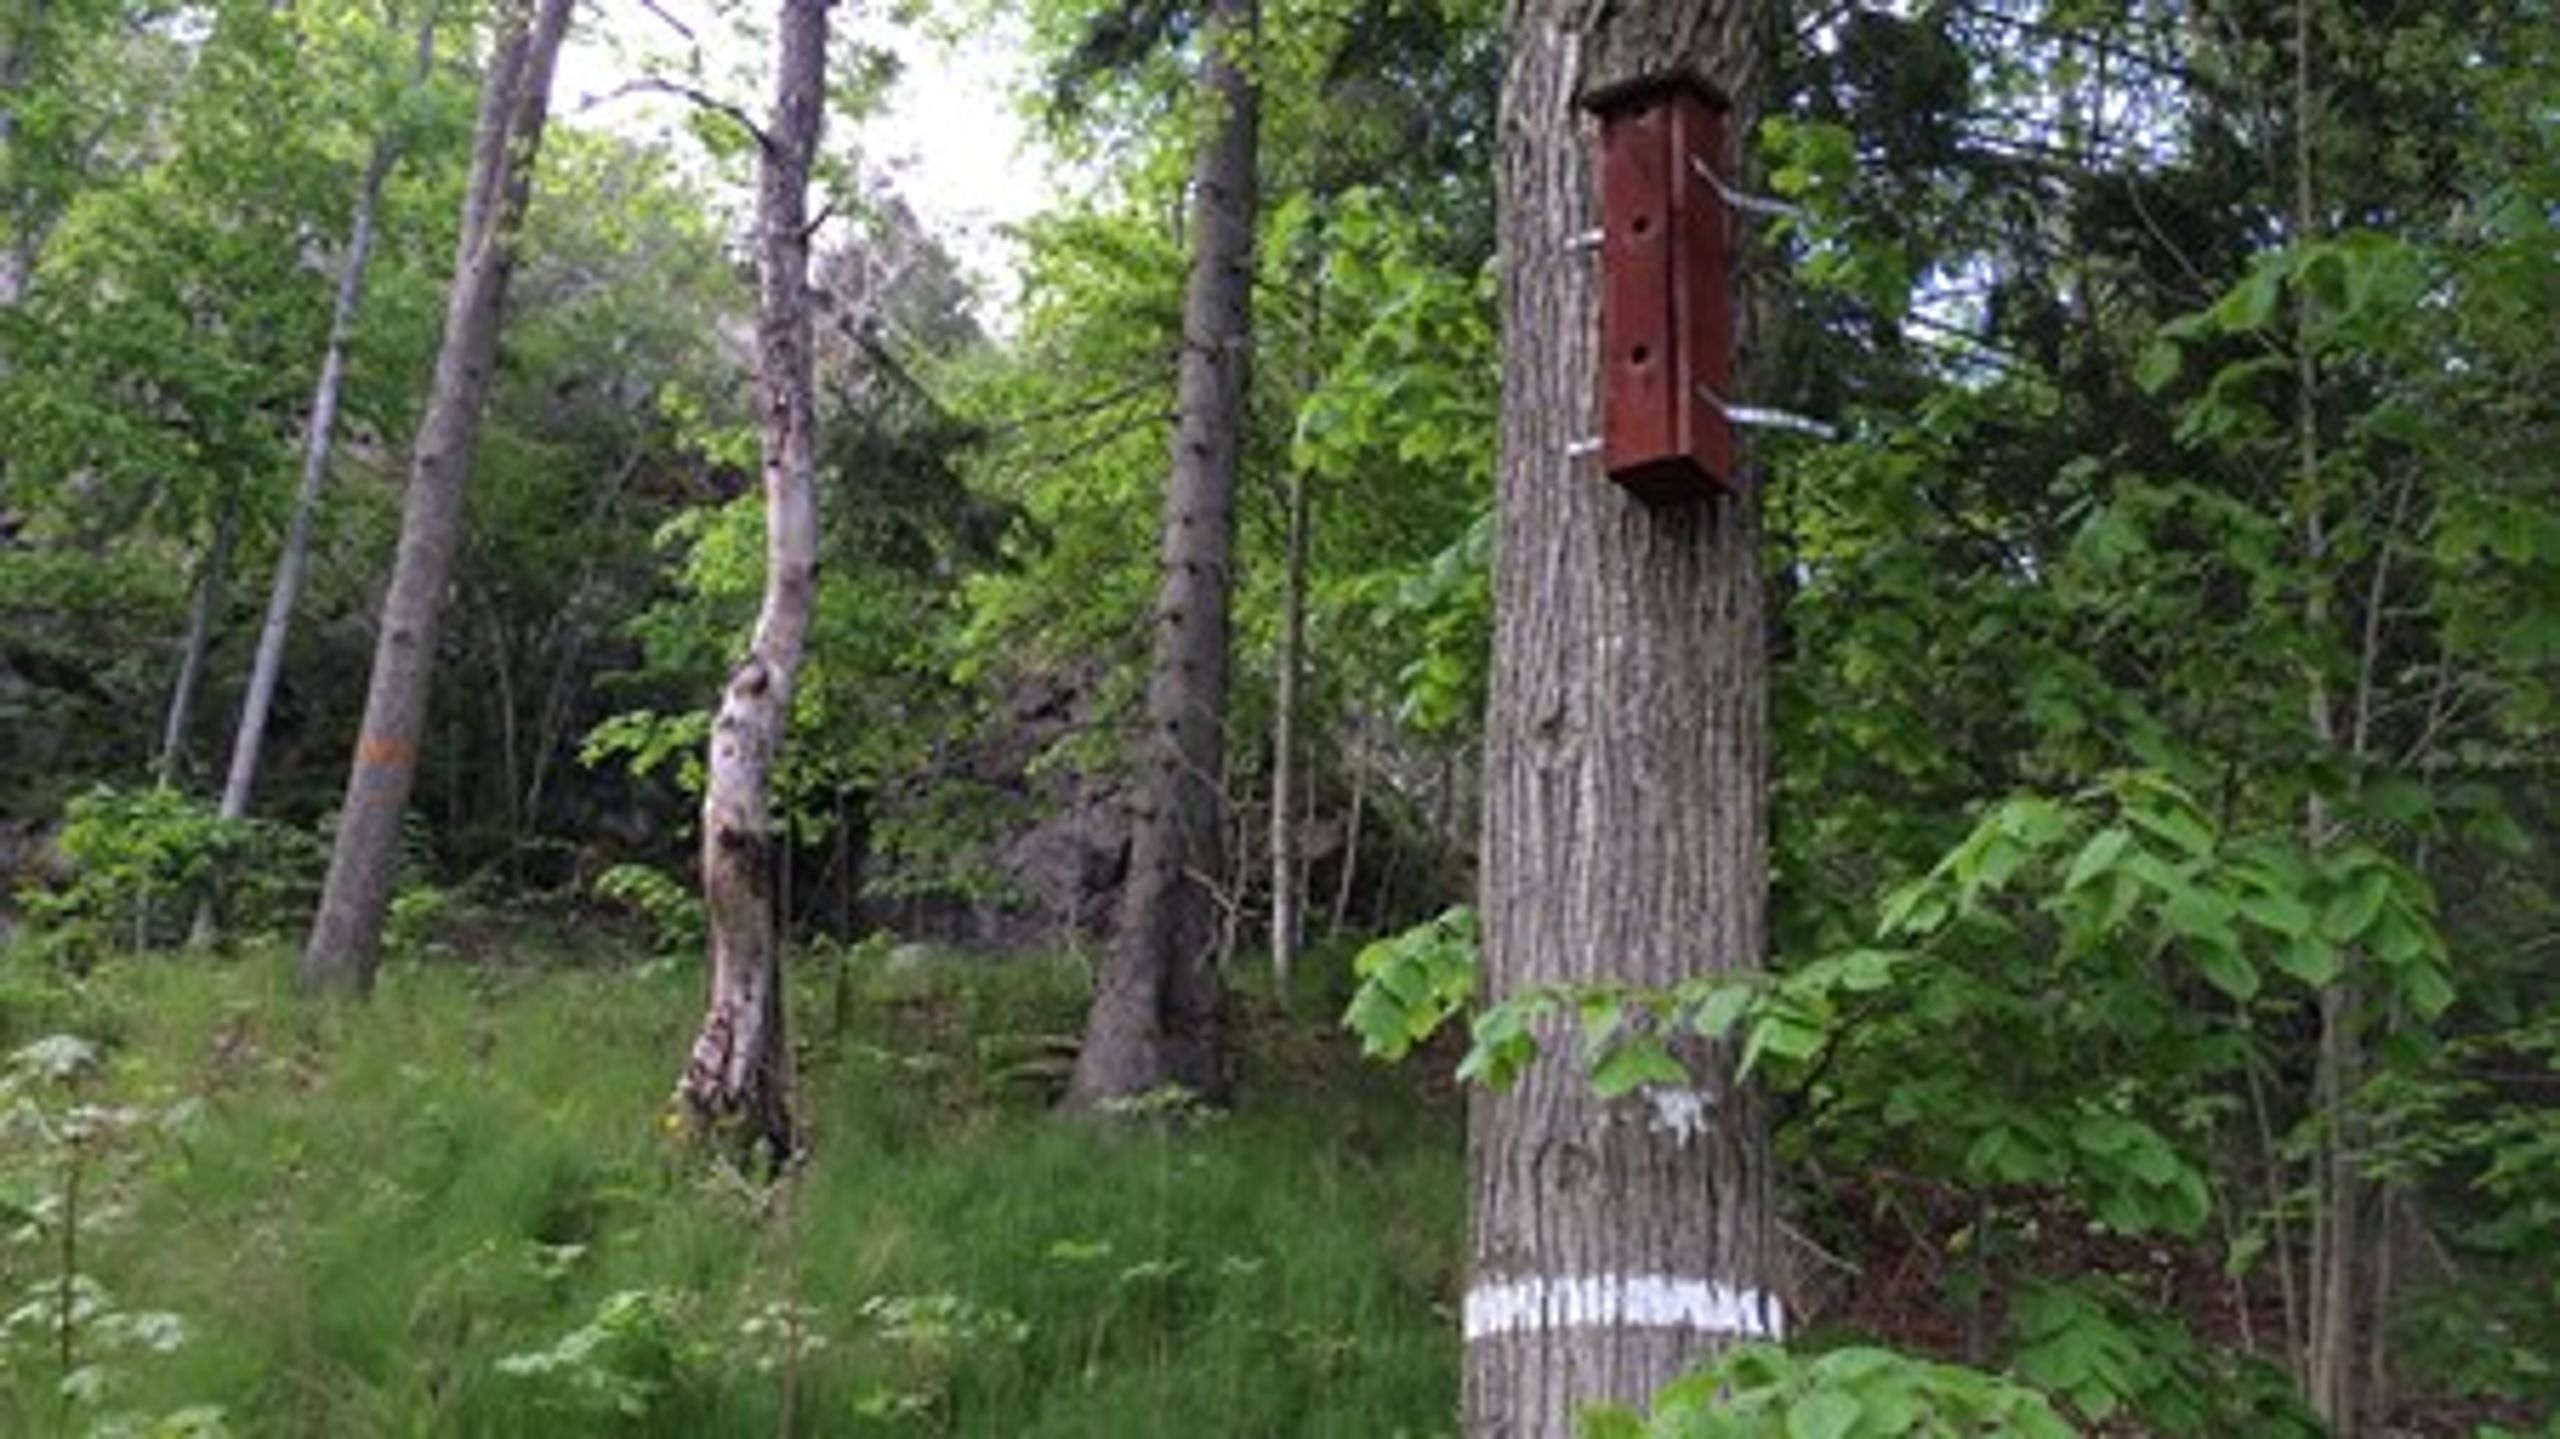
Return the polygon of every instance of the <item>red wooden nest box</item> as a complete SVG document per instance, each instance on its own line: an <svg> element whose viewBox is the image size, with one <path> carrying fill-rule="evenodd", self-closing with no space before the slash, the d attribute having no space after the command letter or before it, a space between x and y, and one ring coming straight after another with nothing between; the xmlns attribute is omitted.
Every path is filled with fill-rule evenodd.
<svg viewBox="0 0 2560 1439"><path fill-rule="evenodd" d="M1733 432L1718 398L1728 393L1734 354L1731 228L1725 204L1710 177L1726 173L1726 104L1694 78L1679 77L1610 92L1586 101L1600 119L1599 185L1601 204L1601 453L1608 477L1650 502L1680 501L1734 490L1739 482Z"/></svg>

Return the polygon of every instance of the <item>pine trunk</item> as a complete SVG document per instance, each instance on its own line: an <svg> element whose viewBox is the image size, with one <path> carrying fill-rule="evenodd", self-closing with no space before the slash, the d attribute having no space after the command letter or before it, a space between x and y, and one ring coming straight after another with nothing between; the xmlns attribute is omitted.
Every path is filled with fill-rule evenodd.
<svg viewBox="0 0 2560 1439"><path fill-rule="evenodd" d="M1766 13L1754 0L1684 0L1625 10L1561 0L1521 0L1513 6L1501 133L1504 414L1498 485L1495 646L1482 833L1483 970L1491 999L1543 984L1618 981L1664 987L1703 973L1756 969L1766 950L1765 655L1758 512L1749 495L1650 507L1609 483L1577 444L1596 429L1597 261L1566 241L1595 223L1592 121L1576 99L1680 67L1732 98L1731 134L1752 133ZM1780 1331L1768 1153L1760 1105L1721 1049L1683 1053L1691 1080L1607 1102L1594 1095L1569 1031L1545 1033L1545 1053L1509 1091L1475 1094L1470 1117L1473 1276L1464 1307L1466 1432L1475 1439L1566 1439L1583 1407L1600 1401L1640 1404L1681 1371L1740 1338Z"/></svg>
<svg viewBox="0 0 2560 1439"><path fill-rule="evenodd" d="M504 28L491 64L474 143L455 272L435 372L414 450L393 577L386 591L367 699L318 914L300 966L304 987L369 992L378 961L380 938L396 867L401 820L411 793L433 671L439 622L461 524L470 465L494 365L506 294L547 111L553 66L574 5L566 0L517 0L505 10Z"/></svg>
<svg viewBox="0 0 2560 1439"><path fill-rule="evenodd" d="M1257 205L1258 95L1240 53L1254 42L1254 0L1213 0L1205 29L1201 88L1212 114L1195 166L1191 231L1195 247L1185 295L1176 431L1161 524L1162 583L1155 627L1131 864L1117 933L1094 1000L1066 1102L1089 1107L1174 1086L1215 1100L1225 1094L1214 958L1221 936L1214 885L1226 874L1224 762L1234 508L1251 342L1251 298Z"/></svg>
<svg viewBox="0 0 2560 1439"><path fill-rule="evenodd" d="M771 776L785 735L811 620L817 555L816 406L808 269L807 184L824 118L828 0L783 0L774 115L762 145L758 200L761 294L757 338L758 398L767 540L765 587L750 652L729 678L714 726L702 815L702 870L708 921L709 964L705 1018L676 1085L675 1101L694 1133L731 1147L745 1160L776 1170L798 1150L791 1109L775 887L778 869L770 813Z"/></svg>

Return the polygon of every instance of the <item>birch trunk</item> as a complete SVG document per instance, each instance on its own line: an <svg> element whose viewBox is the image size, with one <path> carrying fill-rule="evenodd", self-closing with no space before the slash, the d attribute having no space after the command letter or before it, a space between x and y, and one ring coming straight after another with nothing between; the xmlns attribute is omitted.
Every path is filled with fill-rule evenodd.
<svg viewBox="0 0 2560 1439"><path fill-rule="evenodd" d="M807 184L824 118L828 0L783 0L774 113L762 146L758 199L761 296L757 337L758 393L767 538L765 587L750 652L730 676L713 729L701 825L709 956L705 1018L677 1082L674 1102L694 1134L734 1146L740 1157L776 1170L798 1151L791 1108L776 900L777 868L769 805L772 771L787 729L796 680L805 650L814 595L818 520L815 481L816 405L808 272Z"/></svg>
<svg viewBox="0 0 2560 1439"><path fill-rule="evenodd" d="M382 194L399 152L398 137L388 131L376 139L361 180L333 303L331 319L307 417L299 481L241 708L220 805L222 818L239 820L247 815L293 615L308 566L311 532L332 449L347 352L360 306ZM434 12L421 22L415 78L423 85L433 61Z"/></svg>
<svg viewBox="0 0 2560 1439"><path fill-rule="evenodd" d="M574 3L564 0L511 0L490 69L474 142L455 272L432 385L414 449L397 556L385 596L368 693L321 902L299 971L305 988L370 992L394 876L401 820L413 787L443 604L459 533L470 466L495 360L505 301L547 111L554 64Z"/></svg>
<svg viewBox="0 0 2560 1439"><path fill-rule="evenodd" d="M1767 13L1757 0L1670 0L1643 7L1592 7L1575 0L1514 0L1500 134L1504 397L1497 503L1496 628L1482 826L1483 972L1492 999L1538 984L1619 981L1662 987L1707 972L1756 969L1766 950L1765 656L1759 519L1751 494L1655 507L1630 498L1572 445L1596 429L1597 261L1566 241L1596 222L1591 154L1597 128L1576 99L1680 67L1732 98L1731 134L1752 133ZM1470 1439L1567 1439L1583 1407L1605 1401L1639 1405L1683 1370L1739 1338L1779 1331L1770 1167L1761 1108L1722 1050L1684 1053L1690 1081L1606 1102L1593 1093L1569 1033L1546 1033L1545 1053L1510 1090L1471 1096L1472 1276L1465 1304L1464 1424Z"/></svg>
<svg viewBox="0 0 2560 1439"><path fill-rule="evenodd" d="M1191 223L1194 251L1186 287L1176 429L1161 528L1163 579L1157 608L1130 870L1113 949L1104 969L1066 1098L1071 1107L1091 1107L1173 1086L1217 1100L1226 1094L1218 1021L1219 911L1211 887L1226 874L1224 765L1233 520L1251 334L1251 295L1257 206L1258 95L1242 54L1255 41L1255 0L1212 0L1204 29L1201 89L1212 115L1195 163Z"/></svg>

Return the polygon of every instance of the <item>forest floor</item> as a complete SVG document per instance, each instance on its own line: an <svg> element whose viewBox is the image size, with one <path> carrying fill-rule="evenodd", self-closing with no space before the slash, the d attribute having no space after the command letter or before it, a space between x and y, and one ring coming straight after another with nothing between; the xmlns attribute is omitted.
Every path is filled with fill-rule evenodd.
<svg viewBox="0 0 2560 1439"><path fill-rule="evenodd" d="M1088 983L1082 959L986 961L857 950L802 961L792 993L811 1158L787 1183L762 1187L684 1160L664 1134L662 1104L700 1002L691 963L560 964L522 953L392 965L370 1005L316 1010L291 997L284 955L119 960L78 988L0 991L0 1039L19 1056L16 1127L0 1153L0 1215L22 1240L0 1249L0 1434L956 1434L992 1436L1428 1435L1451 1429L1458 1359L1450 1312L1463 1232L1462 1145L1456 1105L1355 1060L1324 1012L1288 1021L1250 1005L1241 1107L1096 1126L1047 1111ZM58 1244L66 1201L82 1215L74 1250Z"/></svg>
<svg viewBox="0 0 2560 1439"><path fill-rule="evenodd" d="M1463 1126L1446 1044L1395 1069L1364 1063L1337 1022L1342 995L1305 993L1288 1015L1250 986L1237 998L1241 1105L1223 1114L1170 1109L1102 1124L1053 1113L1091 982L1081 956L996 960L880 946L820 947L795 957L790 995L808 1159L779 1184L752 1183L681 1148L664 1123L673 1069L699 1015L697 964L592 926L500 927L393 962L368 1005L310 1005L292 995L287 953L118 957L78 984L0 947L0 1436L899 1435L1415 1439L1453 1432L1459 1361L1453 1316L1464 1252ZM1968 1348L1957 1212L1915 1220L1927 1195L1893 1197L1873 1175L1836 1193L1798 1195L1814 1289L1797 1297L1820 1332L1951 1357ZM2088 1250L2038 1265L2218 1294L2202 1250ZM2531 1431L2523 1410L2439 1401L2402 1404L2380 1428L2396 1436ZM2188 1321L2215 1334L2231 1306L2203 1305Z"/></svg>

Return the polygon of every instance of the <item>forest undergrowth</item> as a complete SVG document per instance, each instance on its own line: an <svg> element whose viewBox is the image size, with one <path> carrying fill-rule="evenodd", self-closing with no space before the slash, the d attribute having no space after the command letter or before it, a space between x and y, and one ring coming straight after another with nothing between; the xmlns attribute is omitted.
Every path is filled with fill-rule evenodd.
<svg viewBox="0 0 2560 1439"><path fill-rule="evenodd" d="M1320 1018L1253 1021L1245 1105L1214 1117L1171 1107L1145 1124L1094 1126L1048 1113L1089 978L1077 956L997 962L869 947L824 952L799 964L792 998L811 1155L785 1182L759 1185L685 1159L655 1113L698 997L690 965L564 966L522 953L391 966L370 1006L319 1010L294 1001L284 953L126 960L72 987L13 980L0 1004L15 1112L0 1212L24 1241L0 1250L9 1308L0 1341L0 1432L271 1435L500 1434L1418 1435L1448 1432L1457 1399L1452 1296L1464 1216L1456 1106L1415 1094L1410 1077L1358 1067Z"/></svg>

